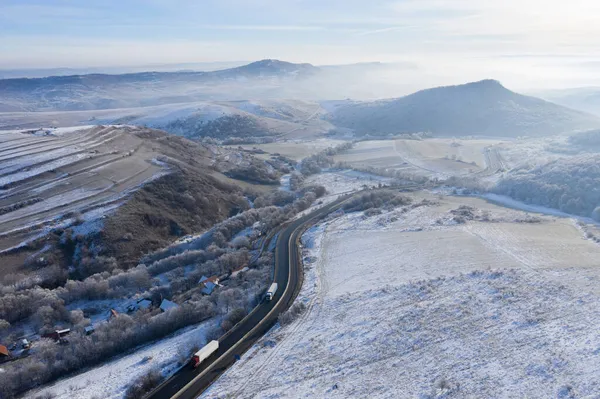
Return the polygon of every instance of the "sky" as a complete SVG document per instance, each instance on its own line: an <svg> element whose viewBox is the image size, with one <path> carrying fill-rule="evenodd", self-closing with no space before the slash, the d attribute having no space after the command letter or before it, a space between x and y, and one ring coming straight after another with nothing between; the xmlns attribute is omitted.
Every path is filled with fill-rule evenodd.
<svg viewBox="0 0 600 399"><path fill-rule="evenodd" d="M309 62L317 65L380 61L410 63L419 67L415 77L428 81L452 83L483 78L494 78L521 87L564 87L600 84L595 72L600 64L600 2L593 0L253 0L95 0L78 1L56 0L0 0L0 69L69 67L75 68L251 60L274 58L294 62Z"/></svg>

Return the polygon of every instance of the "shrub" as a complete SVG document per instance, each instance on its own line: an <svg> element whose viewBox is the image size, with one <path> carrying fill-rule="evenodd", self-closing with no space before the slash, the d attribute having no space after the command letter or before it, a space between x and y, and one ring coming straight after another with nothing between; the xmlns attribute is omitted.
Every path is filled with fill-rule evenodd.
<svg viewBox="0 0 600 399"><path fill-rule="evenodd" d="M279 315L278 319L281 325L284 326L289 324L298 318L298 316L302 314L306 309L306 305L302 302L297 302L291 306L288 310L284 312Z"/></svg>
<svg viewBox="0 0 600 399"><path fill-rule="evenodd" d="M5 330L9 328L10 328L11 324L7 321L2 319L0 319L0 331Z"/></svg>
<svg viewBox="0 0 600 399"><path fill-rule="evenodd" d="M348 212L363 211L372 208L378 208L393 207L401 205L407 205L411 203L410 198L404 196L397 192L387 189L382 190L373 190L354 197L344 205L343 209Z"/></svg>
<svg viewBox="0 0 600 399"><path fill-rule="evenodd" d="M234 239L233 239L231 243L233 247L237 249L242 248L249 248L250 246L250 242L247 236L239 236Z"/></svg>
<svg viewBox="0 0 600 399"><path fill-rule="evenodd" d="M330 167L334 165L333 156L353 148L353 143L348 142L346 143L340 144L334 147L330 147L316 154L309 156L301 161L300 168L301 173L305 176L316 174L321 172L321 168Z"/></svg>
<svg viewBox="0 0 600 399"><path fill-rule="evenodd" d="M378 208L371 208L364 211L364 215L367 217L369 217L382 214L382 210Z"/></svg>
<svg viewBox="0 0 600 399"><path fill-rule="evenodd" d="M152 370L147 373L137 378L127 389L124 396L124 399L142 399L148 393L153 389L159 385L163 378L160 372L156 370Z"/></svg>

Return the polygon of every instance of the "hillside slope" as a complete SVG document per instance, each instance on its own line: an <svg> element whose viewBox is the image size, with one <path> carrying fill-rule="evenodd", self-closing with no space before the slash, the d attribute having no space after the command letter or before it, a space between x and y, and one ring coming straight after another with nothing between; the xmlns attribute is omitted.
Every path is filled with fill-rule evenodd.
<svg viewBox="0 0 600 399"><path fill-rule="evenodd" d="M101 74L77 75L27 79L23 78L0 80L0 112L33 111L64 111L125 108L178 103L205 100L229 100L234 99L286 97L285 93L288 87L293 87L295 81L300 87L302 81L318 73L320 69L309 64L296 64L275 60L262 60L244 66L216 71L206 72L145 72L115 75Z"/></svg>
<svg viewBox="0 0 600 399"><path fill-rule="evenodd" d="M90 128L22 132L0 131L0 262L4 273L21 269L25 261L33 254L50 253L57 235L72 225L75 236L102 231L102 250L91 255L108 254L125 266L133 266L142 254L164 245L183 235L204 230L248 205L239 184L249 187L248 183L227 178L224 174L233 169L242 171L252 166L254 173L268 172L268 165L262 164L264 171L257 170L256 160L243 153L204 145L154 129L120 126L98 126ZM50 256L46 256L41 268L55 260Z"/></svg>
<svg viewBox="0 0 600 399"><path fill-rule="evenodd" d="M332 113L330 120L338 126L352 129L358 134L389 134L411 132L429 132L439 135L472 135L495 136L549 135L577 129L591 128L600 125L600 120L596 117L535 98L518 94L507 89L493 79L461 85L427 89L401 98L371 102L365 102L342 105Z"/></svg>

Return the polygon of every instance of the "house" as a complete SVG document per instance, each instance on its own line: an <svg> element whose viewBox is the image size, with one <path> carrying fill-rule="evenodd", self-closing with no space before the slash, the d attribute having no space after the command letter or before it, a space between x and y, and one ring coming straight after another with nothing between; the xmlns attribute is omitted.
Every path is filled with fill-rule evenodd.
<svg viewBox="0 0 600 399"><path fill-rule="evenodd" d="M0 362L4 360L7 360L10 356L10 354L7 347L2 345L0 345Z"/></svg>
<svg viewBox="0 0 600 399"><path fill-rule="evenodd" d="M109 316L109 320L113 318L113 317L117 317L119 314L115 309L111 309L110 312Z"/></svg>
<svg viewBox="0 0 600 399"><path fill-rule="evenodd" d="M138 310L138 305L136 304L131 304L127 306L127 309L126 307L128 313L131 313L137 310Z"/></svg>
<svg viewBox="0 0 600 399"><path fill-rule="evenodd" d="M143 300L139 300L137 303L139 309L148 309L152 307L152 301L148 299L141 299Z"/></svg>
<svg viewBox="0 0 600 399"><path fill-rule="evenodd" d="M203 275L198 283L204 287L201 290L202 293L206 295L210 295L219 284L219 280L218 276L213 276L209 278Z"/></svg>
<svg viewBox="0 0 600 399"><path fill-rule="evenodd" d="M91 335L95 330L95 328L91 325L84 328L84 330L85 334L87 335Z"/></svg>
<svg viewBox="0 0 600 399"><path fill-rule="evenodd" d="M71 330L68 328L60 330L56 330L50 333L43 334L42 337L44 338L48 338L56 340L54 341L59 341L63 340L66 335L70 334Z"/></svg>
<svg viewBox="0 0 600 399"><path fill-rule="evenodd" d="M175 303L164 298L160 305L160 309L164 312L171 309L177 308L180 306Z"/></svg>
<svg viewBox="0 0 600 399"><path fill-rule="evenodd" d="M152 306L152 302L148 299L141 299L134 303L133 303L127 306L127 312L130 313L134 312L141 309L148 309Z"/></svg>

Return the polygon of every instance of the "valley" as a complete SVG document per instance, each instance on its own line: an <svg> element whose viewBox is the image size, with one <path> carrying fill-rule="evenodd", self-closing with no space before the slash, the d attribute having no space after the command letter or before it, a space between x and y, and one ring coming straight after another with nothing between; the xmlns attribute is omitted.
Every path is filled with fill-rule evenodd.
<svg viewBox="0 0 600 399"><path fill-rule="evenodd" d="M294 391L317 397L392 397L399 394L411 397L496 397L506 395L555 396L567 391L582 396L593 395L598 386L596 359L595 315L598 298L597 282L600 274L595 262L599 249L598 244L586 239L574 221L502 208L478 199L450 197L418 192L410 195L415 205L428 199L429 205L384 211L374 216L352 212L323 223L303 235L306 281L297 301L305 304L307 311L293 322L274 329L201 397L206 398L228 397L295 397ZM461 223L455 221L452 211L466 206L476 217ZM523 222L532 216L536 222Z"/></svg>
<svg viewBox="0 0 600 399"><path fill-rule="evenodd" d="M11 353L0 365L0 397L93 398L99 394L108 398L187 397L307 397L496 397L520 393L534 397L591 396L598 386L596 323L600 206L598 155L600 120L596 116L516 93L492 80L422 90L406 96L384 99L330 97L320 93L320 84L334 74L363 73L376 67L325 67L265 60L233 68L206 72L163 72L0 80L0 265L0 341ZM197 369L189 369L191 356L212 340L223 345ZM270 303L265 293L275 280L283 288ZM248 331L261 330L246 342Z"/></svg>

